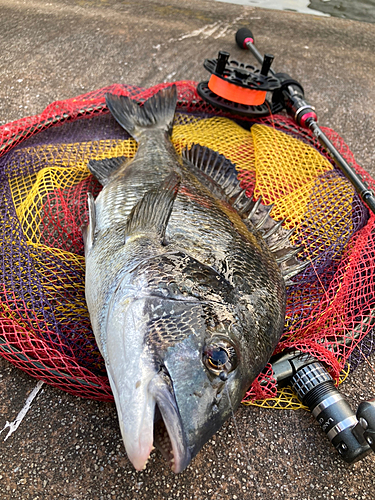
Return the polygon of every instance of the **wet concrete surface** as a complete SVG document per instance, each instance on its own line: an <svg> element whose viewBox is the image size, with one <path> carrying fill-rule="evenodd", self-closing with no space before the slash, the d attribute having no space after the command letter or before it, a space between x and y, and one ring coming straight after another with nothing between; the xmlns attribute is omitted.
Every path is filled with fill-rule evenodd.
<svg viewBox="0 0 375 500"><path fill-rule="evenodd" d="M239 26L247 25L253 29L259 50L276 54L275 68L289 73L303 84L307 98L315 105L321 123L336 129L349 144L358 162L374 176L375 161L375 26L371 24L258 9L208 1L147 0L129 1L102 0L24 1L0 0L0 122L6 123L27 115L39 113L52 101L67 98L114 83L127 83L142 86L185 79L200 81L208 78L203 66L204 57L216 57L219 49L227 50L236 59L250 61L250 56L235 46L234 35ZM374 457L370 456L353 466L347 466L338 456L309 413L241 407L236 414L204 448L184 473L176 476L168 470L158 452L154 452L145 472L135 473L127 458L122 444L114 404L79 399L44 384L18 429L4 442L7 430L0 435L0 499L69 500L140 499L299 499L375 499ZM15 419L36 381L0 358L0 428ZM375 393L373 368L365 362L341 387L354 407Z"/></svg>

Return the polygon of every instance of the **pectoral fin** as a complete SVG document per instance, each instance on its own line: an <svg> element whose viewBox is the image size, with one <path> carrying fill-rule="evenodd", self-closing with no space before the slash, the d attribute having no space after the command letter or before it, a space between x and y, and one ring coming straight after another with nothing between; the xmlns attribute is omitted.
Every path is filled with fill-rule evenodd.
<svg viewBox="0 0 375 500"><path fill-rule="evenodd" d="M151 234L158 237L164 243L165 232L173 207L174 202L177 195L180 183L180 178L177 173L173 172L168 175L159 187L149 190L137 204L133 208L128 217L126 228L126 239L146 234Z"/></svg>
<svg viewBox="0 0 375 500"><path fill-rule="evenodd" d="M88 198L88 202L89 222L87 225L83 225L82 227L83 241L84 239L85 256L89 252L93 244L96 224L96 215L95 202L92 194L87 192Z"/></svg>

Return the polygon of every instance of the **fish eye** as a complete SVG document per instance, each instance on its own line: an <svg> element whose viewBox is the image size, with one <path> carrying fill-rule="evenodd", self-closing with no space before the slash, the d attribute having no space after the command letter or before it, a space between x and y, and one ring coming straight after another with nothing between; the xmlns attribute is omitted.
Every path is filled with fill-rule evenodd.
<svg viewBox="0 0 375 500"><path fill-rule="evenodd" d="M220 342L215 343L211 343L205 347L203 355L203 360L206 367L209 371L216 375L218 375L223 372L228 373L232 371L237 365L236 354L234 347L230 344L226 342Z"/></svg>
<svg viewBox="0 0 375 500"><path fill-rule="evenodd" d="M215 369L219 369L224 367L227 362L228 362L229 358L228 354L226 350L220 347L215 347L209 352L211 353L207 353L207 361L210 366Z"/></svg>

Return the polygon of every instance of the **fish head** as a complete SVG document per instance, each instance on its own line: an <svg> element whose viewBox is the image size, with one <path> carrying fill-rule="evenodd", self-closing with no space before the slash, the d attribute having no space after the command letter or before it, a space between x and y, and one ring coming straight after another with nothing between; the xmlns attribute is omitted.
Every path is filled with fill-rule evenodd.
<svg viewBox="0 0 375 500"><path fill-rule="evenodd" d="M241 339L234 337L231 331L222 328L218 331L212 331L205 325L201 330L168 348L164 356L164 369L170 380L180 419L191 458L195 456L209 439L216 433L239 405L251 382L246 369L243 369L243 361L246 357L246 351L241 344Z"/></svg>
<svg viewBox="0 0 375 500"><path fill-rule="evenodd" d="M208 304L191 297L179 299L153 295L120 302L111 312L106 356L108 373L118 412L121 431L128 456L137 470L143 469L154 446L158 448L175 473L183 471L202 447L230 416L238 406L251 382L257 374L250 369L251 352L242 328L235 319L232 304Z"/></svg>

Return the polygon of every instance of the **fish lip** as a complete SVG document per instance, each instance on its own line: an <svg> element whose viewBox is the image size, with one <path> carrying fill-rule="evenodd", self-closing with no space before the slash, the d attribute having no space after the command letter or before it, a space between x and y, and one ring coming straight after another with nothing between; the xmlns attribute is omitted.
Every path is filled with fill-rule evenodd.
<svg viewBox="0 0 375 500"><path fill-rule="evenodd" d="M154 398L158 407L165 425L172 446L173 460L171 466L173 472L178 473L183 471L189 464L191 460L191 453L188 446L180 415L174 393L171 380L164 366L149 383L149 392Z"/></svg>

